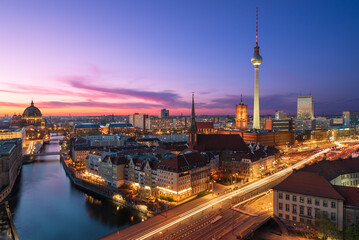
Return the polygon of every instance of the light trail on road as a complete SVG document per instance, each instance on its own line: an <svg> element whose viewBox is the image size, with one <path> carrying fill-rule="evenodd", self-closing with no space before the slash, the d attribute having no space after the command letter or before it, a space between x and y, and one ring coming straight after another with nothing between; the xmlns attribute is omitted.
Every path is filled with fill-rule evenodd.
<svg viewBox="0 0 359 240"><path fill-rule="evenodd" d="M284 176L289 173L294 169L299 167L313 160L317 157L329 151L329 148L321 151L293 165L276 173L258 181L241 188L232 192L216 198L206 203L200 205L182 214L176 219L169 223L168 223L163 226L156 229L136 239L142 240L150 237L163 231L168 228L201 212L215 205L223 202L239 194L247 193L256 189L257 188L276 180Z"/></svg>

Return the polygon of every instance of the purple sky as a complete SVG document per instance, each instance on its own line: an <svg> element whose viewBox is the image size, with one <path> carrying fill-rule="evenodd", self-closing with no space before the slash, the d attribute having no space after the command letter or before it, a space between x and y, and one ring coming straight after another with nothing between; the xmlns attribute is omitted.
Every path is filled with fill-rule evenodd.
<svg viewBox="0 0 359 240"><path fill-rule="evenodd" d="M359 3L355 1L241 1L232 0L174 1L46 1L3 1L0 8L0 114L21 113L32 99L45 115L129 114L136 112L155 114L162 108L170 108L170 114L190 114L191 91L196 93L196 110L198 114L235 114L235 104L239 103L241 94L252 113L254 71L250 61L255 43L255 7L259 5L259 42L263 63L260 67L260 109L262 114L274 114L274 110L284 110L292 114L296 113L296 99L298 95L312 93L315 103L315 114L340 114L345 110L359 110L358 81L359 69L356 65L356 59L359 54L359 16Z"/></svg>

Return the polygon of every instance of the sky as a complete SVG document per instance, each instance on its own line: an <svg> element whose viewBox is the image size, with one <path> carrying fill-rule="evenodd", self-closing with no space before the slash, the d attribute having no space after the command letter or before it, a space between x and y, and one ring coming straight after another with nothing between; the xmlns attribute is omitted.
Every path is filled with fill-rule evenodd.
<svg viewBox="0 0 359 240"><path fill-rule="evenodd" d="M346 110L359 110L359 68L356 62L359 52L359 1L308 0L290 1L189 0L175 1L162 0L124 1L56 0L16 1L5 0L0 2L0 114L19 114L33 101L44 115L96 115L113 114L117 115L138 113L157 114L161 108L169 109L171 115L190 114L191 92L195 92L196 114L225 115L235 115L235 105L240 102L241 95L251 114L253 109L254 69L250 62L255 44L255 8L259 6L259 46L263 62L259 70L260 114L273 114L277 110L283 110L291 114L296 114L296 100L299 95L313 94L315 114L340 114Z"/></svg>

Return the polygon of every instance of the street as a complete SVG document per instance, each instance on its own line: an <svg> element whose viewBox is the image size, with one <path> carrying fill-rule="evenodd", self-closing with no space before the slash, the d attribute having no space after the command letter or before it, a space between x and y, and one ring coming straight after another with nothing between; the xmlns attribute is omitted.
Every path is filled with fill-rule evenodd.
<svg viewBox="0 0 359 240"><path fill-rule="evenodd" d="M330 150L329 147L316 153L287 168L284 169L260 180L250 183L238 189L220 196L216 196L208 195L202 198L192 201L168 211L168 215L167 218L158 215L148 220L127 228L105 237L103 239L156 239L161 236L164 239L174 233L173 230L177 230L178 224L187 225L192 221L202 218L211 217L216 208L229 209L231 206L231 202L232 198L239 197L250 193L260 188L265 191L272 187L273 183L287 176L291 173L293 168L298 168L312 161ZM225 220L228 217L226 211Z"/></svg>

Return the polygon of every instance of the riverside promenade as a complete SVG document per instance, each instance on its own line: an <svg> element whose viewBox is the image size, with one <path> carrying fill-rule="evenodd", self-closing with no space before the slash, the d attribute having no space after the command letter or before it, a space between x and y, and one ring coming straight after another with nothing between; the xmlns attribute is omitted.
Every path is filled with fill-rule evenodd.
<svg viewBox="0 0 359 240"><path fill-rule="evenodd" d="M89 191L104 197L110 199L115 202L122 205L136 210L145 214L149 217L150 217L154 214L152 212L139 207L139 206L130 202L114 197L114 196L122 194L116 189L112 189L95 184L76 177L75 173L71 170L63 159L61 155L60 160L67 175L70 179L72 183L81 188L87 191Z"/></svg>

